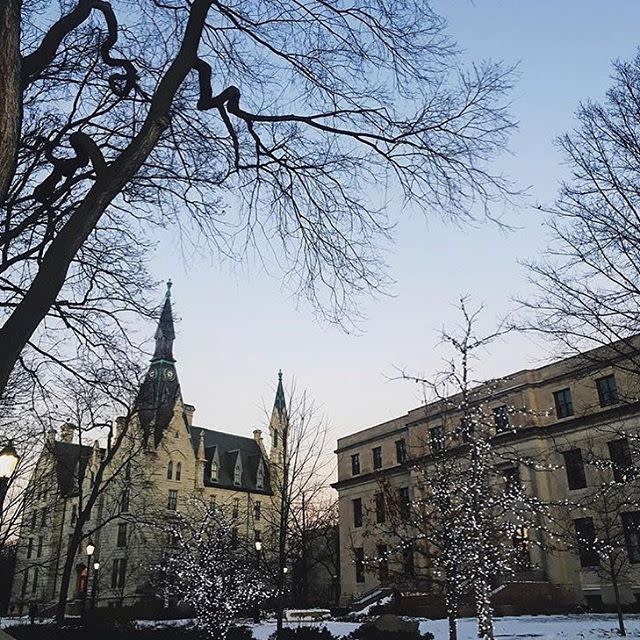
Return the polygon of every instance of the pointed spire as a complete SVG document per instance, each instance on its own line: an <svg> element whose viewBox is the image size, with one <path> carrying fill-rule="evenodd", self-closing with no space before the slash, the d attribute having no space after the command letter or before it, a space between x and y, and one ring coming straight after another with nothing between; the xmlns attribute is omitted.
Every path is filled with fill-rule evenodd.
<svg viewBox="0 0 640 640"><path fill-rule="evenodd" d="M175 362L172 351L175 334L171 303L171 293L172 281L168 280L164 303L155 335L155 340L156 344L152 362L160 360Z"/></svg>
<svg viewBox="0 0 640 640"><path fill-rule="evenodd" d="M283 377L282 370L279 370L278 375L278 383L275 400L274 409L277 410L279 415L281 415L286 412L286 403L285 396L282 379Z"/></svg>

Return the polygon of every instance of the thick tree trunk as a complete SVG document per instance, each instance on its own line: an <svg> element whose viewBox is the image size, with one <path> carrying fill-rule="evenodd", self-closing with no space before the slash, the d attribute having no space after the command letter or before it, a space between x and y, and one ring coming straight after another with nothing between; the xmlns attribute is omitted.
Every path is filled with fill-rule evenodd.
<svg viewBox="0 0 640 640"><path fill-rule="evenodd" d="M55 301L63 286L70 266L78 251L93 230L108 206L126 184L138 171L155 147L161 135L168 125L169 111L176 93L197 60L197 51L207 13L212 0L195 0L192 5L181 48L154 93L146 119L138 134L124 150L98 178L82 202L62 228L45 253L37 274L24 296L0 330L0 397L4 392L11 373L21 353ZM0 0L3 9L7 0Z"/></svg>
<svg viewBox="0 0 640 640"><path fill-rule="evenodd" d="M21 58L20 53L20 31L21 0L0 0L0 204L3 203L14 175L22 121Z"/></svg>
<svg viewBox="0 0 640 640"><path fill-rule="evenodd" d="M619 629L618 630L620 636L626 636L626 631L624 621L620 596L620 591L613 558L610 558L610 572L612 584L614 591Z"/></svg>

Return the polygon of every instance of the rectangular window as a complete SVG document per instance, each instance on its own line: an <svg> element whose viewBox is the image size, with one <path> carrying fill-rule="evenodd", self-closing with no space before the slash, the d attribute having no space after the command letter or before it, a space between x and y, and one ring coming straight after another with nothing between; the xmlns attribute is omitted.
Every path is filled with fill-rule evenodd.
<svg viewBox="0 0 640 640"><path fill-rule="evenodd" d="M510 425L509 410L507 405L503 405L493 409L494 418L494 422L496 427L496 433L498 434L506 432L510 430Z"/></svg>
<svg viewBox="0 0 640 640"><path fill-rule="evenodd" d="M572 402L571 392L569 388L563 389L553 393L557 418L560 419L574 415L573 403Z"/></svg>
<svg viewBox="0 0 640 640"><path fill-rule="evenodd" d="M254 503L254 520L258 522L261 518L261 502L257 501L255 502Z"/></svg>
<svg viewBox="0 0 640 640"><path fill-rule="evenodd" d="M414 553L413 546L409 545L403 549L402 554L403 567L403 571L405 575L411 577L415 576L415 570Z"/></svg>
<svg viewBox="0 0 640 640"><path fill-rule="evenodd" d="M383 544L377 545L378 567L379 579L381 582L387 579L389 575L388 564L388 557L387 546Z"/></svg>
<svg viewBox="0 0 640 640"><path fill-rule="evenodd" d="M406 444L404 438L399 440L395 441L396 454L396 458L397 462L401 464L406 462L407 456L406 448Z"/></svg>
<svg viewBox="0 0 640 640"><path fill-rule="evenodd" d="M434 427L430 428L429 432L430 442L430 448L432 453L434 454L442 452L445 448L444 437L444 430L442 424Z"/></svg>
<svg viewBox="0 0 640 640"><path fill-rule="evenodd" d="M174 511L177 510L178 492L177 490L169 490L168 495L167 505L167 509Z"/></svg>
<svg viewBox="0 0 640 640"><path fill-rule="evenodd" d="M233 502L232 513L232 518L236 520L239 516L239 500L238 498L234 498Z"/></svg>
<svg viewBox="0 0 640 640"><path fill-rule="evenodd" d="M373 466L374 470L378 470L382 468L383 464L382 463L382 447L376 447L372 449Z"/></svg>
<svg viewBox="0 0 640 640"><path fill-rule="evenodd" d="M471 417L467 416L461 419L460 424L460 431L462 438L463 442L470 442L474 435L475 429L475 425Z"/></svg>
<svg viewBox="0 0 640 640"><path fill-rule="evenodd" d="M351 465L352 475L355 476L360 474L360 455L358 454L355 454L351 455Z"/></svg>
<svg viewBox="0 0 640 640"><path fill-rule="evenodd" d="M237 527L233 527L231 531L231 542L232 546L236 546L238 542L238 529Z"/></svg>
<svg viewBox="0 0 640 640"><path fill-rule="evenodd" d="M401 519L406 520L410 517L410 502L409 487L403 487L398 490L398 498L400 514Z"/></svg>
<svg viewBox="0 0 640 640"><path fill-rule="evenodd" d="M600 405L602 407L610 406L618 403L619 400L616 382L614 375L609 375L596 380L597 389Z"/></svg>
<svg viewBox="0 0 640 640"><path fill-rule="evenodd" d="M29 559L32 557L33 549L33 539L31 538L28 539L27 552L27 559Z"/></svg>
<svg viewBox="0 0 640 640"><path fill-rule="evenodd" d="M126 547L127 543L127 523L119 523L117 533L117 547Z"/></svg>
<svg viewBox="0 0 640 640"><path fill-rule="evenodd" d="M363 519L362 508L362 502L361 498L357 498L352 500L353 510L353 517L354 527L358 528L362 526Z"/></svg>
<svg viewBox="0 0 640 640"><path fill-rule="evenodd" d="M37 553L37 557L41 557L43 549L43 537L39 537L38 540Z"/></svg>
<svg viewBox="0 0 640 640"><path fill-rule="evenodd" d="M594 544L596 537L593 519L589 517L585 517L574 520L577 547L582 567L591 567L600 565L598 555L595 551Z"/></svg>
<svg viewBox="0 0 640 640"><path fill-rule="evenodd" d="M111 581L111 586L113 589L120 588L124 588L125 584L126 574L126 570L127 562L126 558L113 559Z"/></svg>
<svg viewBox="0 0 640 640"><path fill-rule="evenodd" d="M71 521L71 525L75 525L75 524L77 520L78 511L76 503L72 505Z"/></svg>
<svg viewBox="0 0 640 640"><path fill-rule="evenodd" d="M38 566L33 569L33 575L32 590L32 594L36 594L38 586L39 570Z"/></svg>
<svg viewBox="0 0 640 640"><path fill-rule="evenodd" d="M43 508L41 512L41 527L43 527L43 528L47 526L47 509Z"/></svg>
<svg viewBox="0 0 640 640"><path fill-rule="evenodd" d="M581 451L579 448L578 448L563 453L569 490L575 490L587 487L585 469Z"/></svg>
<svg viewBox="0 0 640 640"><path fill-rule="evenodd" d="M385 505L384 493L375 493L375 501L376 521L379 525L386 521Z"/></svg>
<svg viewBox="0 0 640 640"><path fill-rule="evenodd" d="M629 557L630 563L640 563L640 511L622 513L621 515L627 550Z"/></svg>
<svg viewBox="0 0 640 640"><path fill-rule="evenodd" d="M259 530L254 530L254 539L256 542L260 542L262 540L261 537L261 531Z"/></svg>
<svg viewBox="0 0 640 640"><path fill-rule="evenodd" d="M607 443L612 464L614 479L617 482L625 482L632 478L634 467L628 440L624 437Z"/></svg>
<svg viewBox="0 0 640 640"><path fill-rule="evenodd" d="M125 488L122 494L121 501L121 512L124 513L129 513L130 491L128 488Z"/></svg>
<svg viewBox="0 0 640 640"><path fill-rule="evenodd" d="M515 491L520 485L520 475L519 470L517 466L509 466L502 469L502 474L505 480L505 491Z"/></svg>
<svg viewBox="0 0 640 640"><path fill-rule="evenodd" d="M355 561L356 583L364 583L365 579L364 562L364 550L361 546L360 548L354 548Z"/></svg>
<svg viewBox="0 0 640 640"><path fill-rule="evenodd" d="M37 510L34 510L31 515L31 529L34 530L37 528Z"/></svg>

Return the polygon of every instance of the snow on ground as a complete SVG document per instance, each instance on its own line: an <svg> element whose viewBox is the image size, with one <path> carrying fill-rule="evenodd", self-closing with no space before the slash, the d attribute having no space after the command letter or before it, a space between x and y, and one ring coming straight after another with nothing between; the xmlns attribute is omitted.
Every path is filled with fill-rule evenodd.
<svg viewBox="0 0 640 640"><path fill-rule="evenodd" d="M566 616L528 616L495 618L496 640L598 640L618 637L616 616L609 614L595 615L586 614ZM345 636L360 625L355 622L327 621L315 624L311 622L289 622L284 625L293 627L302 625L325 626L336 636ZM421 619L420 630L433 632L436 640L448 640L447 620L429 620ZM458 625L458 640L476 640L476 621L471 618L460 619ZM268 620L258 625L252 625L256 640L267 640L275 630L276 624L274 620ZM625 617L628 639L640 639L640 615L629 615ZM189 620L167 620L165 621L138 621L138 626L156 627L179 626L187 624ZM28 618L0 618L0 628L7 628L14 624L24 624L28 622Z"/></svg>
<svg viewBox="0 0 640 640"><path fill-rule="evenodd" d="M495 623L496 640L526 640L530 639L545 640L592 640L618 637L616 616L607 614L599 615L585 615L566 616L528 616L496 618ZM437 640L448 640L448 628L446 620L421 620L420 627L421 632L431 631ZM458 621L458 640L477 640L476 619L466 618ZM355 623L329 621L321 625L327 627L335 636L346 636L359 625ZM640 615L628 615L625 619L628 638L640 638ZM275 631L275 622L266 622L253 627L256 640L266 640Z"/></svg>

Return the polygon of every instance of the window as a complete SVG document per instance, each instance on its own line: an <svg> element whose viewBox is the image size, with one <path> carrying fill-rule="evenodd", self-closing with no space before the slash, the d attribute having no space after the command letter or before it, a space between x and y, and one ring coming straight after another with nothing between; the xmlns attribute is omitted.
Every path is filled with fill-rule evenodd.
<svg viewBox="0 0 640 640"><path fill-rule="evenodd" d="M584 488L587 486L583 459L582 457L581 450L578 448L563 453L569 490L574 490Z"/></svg>
<svg viewBox="0 0 640 640"><path fill-rule="evenodd" d="M353 476L361 474L360 473L360 456L358 453L356 454L351 455L351 466L352 474Z"/></svg>
<svg viewBox="0 0 640 640"><path fill-rule="evenodd" d="M494 419L497 434L503 433L510 430L510 426L509 411L507 405L503 405L493 409Z"/></svg>
<svg viewBox="0 0 640 640"><path fill-rule="evenodd" d="M238 452L238 457L234 469L234 485L239 486L241 483L242 472L242 468L240 456Z"/></svg>
<svg viewBox="0 0 640 640"><path fill-rule="evenodd" d="M31 515L31 529L34 530L37 528L37 510L34 510Z"/></svg>
<svg viewBox="0 0 640 640"><path fill-rule="evenodd" d="M237 527L233 527L231 531L231 545L236 546L238 542L238 529Z"/></svg>
<svg viewBox="0 0 640 640"><path fill-rule="evenodd" d="M127 561L126 558L120 558L118 559L114 559L112 565L111 586L113 589L118 588L124 588L125 584L126 570Z"/></svg>
<svg viewBox="0 0 640 640"><path fill-rule="evenodd" d="M173 462L171 461L169 461L167 469L167 479L172 480L173 478Z"/></svg>
<svg viewBox="0 0 640 640"><path fill-rule="evenodd" d="M473 437L475 429L475 425L471 417L466 416L461 419L459 428L463 443L464 442L470 442Z"/></svg>
<svg viewBox="0 0 640 640"><path fill-rule="evenodd" d="M378 570L379 580L382 581L388 579L389 574L388 565L387 546L383 544L377 545L378 566Z"/></svg>
<svg viewBox="0 0 640 640"><path fill-rule="evenodd" d="M608 442L608 447L612 464L614 479L617 482L625 482L633 476L633 462L629 445L627 438L621 438L616 440Z"/></svg>
<svg viewBox="0 0 640 640"><path fill-rule="evenodd" d="M32 588L31 590L32 594L36 594L38 586L39 569L40 568L36 567L33 570L33 575Z"/></svg>
<svg viewBox="0 0 640 640"><path fill-rule="evenodd" d="M126 547L127 543L127 523L119 523L117 533L117 547Z"/></svg>
<svg viewBox="0 0 640 640"><path fill-rule="evenodd" d="M517 466L510 466L502 469L502 474L504 478L505 482L505 490L512 492L520 487L520 477L519 470Z"/></svg>
<svg viewBox="0 0 640 640"><path fill-rule="evenodd" d="M262 489L264 488L264 477L265 473L264 468L264 464L262 460L261 460L258 467L257 474L256 484L257 488Z"/></svg>
<svg viewBox="0 0 640 640"><path fill-rule="evenodd" d="M431 452L434 454L442 452L445 448L444 443L444 430L442 424L434 427L430 428L429 432Z"/></svg>
<svg viewBox="0 0 640 640"><path fill-rule="evenodd" d="M211 468L210 477L211 481L216 482L218 481L218 462L214 460L211 464Z"/></svg>
<svg viewBox="0 0 640 640"><path fill-rule="evenodd" d="M632 512L622 513L621 515L626 544L630 562L633 563L640 563L640 511Z"/></svg>
<svg viewBox="0 0 640 640"><path fill-rule="evenodd" d="M129 462L128 461L125 467L125 481L130 481L131 479L131 463Z"/></svg>
<svg viewBox="0 0 640 640"><path fill-rule="evenodd" d="M33 539L31 538L28 539L27 552L27 559L29 559L32 557L33 549Z"/></svg>
<svg viewBox="0 0 640 640"><path fill-rule="evenodd" d="M410 514L410 502L409 487L403 487L398 490L399 503L400 513L400 517L404 520L408 519Z"/></svg>
<svg viewBox="0 0 640 640"><path fill-rule="evenodd" d="M177 511L178 490L169 490L168 495L167 505L167 509L175 511L176 509Z"/></svg>
<svg viewBox="0 0 640 640"><path fill-rule="evenodd" d="M402 557L403 571L405 575L411 577L415 576L415 571L414 552L413 547L414 546L410 545L402 549Z"/></svg>
<svg viewBox="0 0 640 640"><path fill-rule="evenodd" d="M120 505L122 513L128 513L129 509L130 495L130 490L127 488L125 488L122 494L121 499L121 505Z"/></svg>
<svg viewBox="0 0 640 640"><path fill-rule="evenodd" d="M175 476L175 480L177 481L181 481L181 462L178 462L176 466Z"/></svg>
<svg viewBox="0 0 640 640"><path fill-rule="evenodd" d="M360 548L354 548L355 561L356 583L364 583L365 579L364 562L364 550L361 546Z"/></svg>
<svg viewBox="0 0 640 640"><path fill-rule="evenodd" d="M234 498L233 502L232 513L232 518L236 520L239 516L239 500L238 498Z"/></svg>
<svg viewBox="0 0 640 640"><path fill-rule="evenodd" d="M257 501L255 501L253 506L254 510L254 520L258 522L261 518L261 502Z"/></svg>
<svg viewBox="0 0 640 640"><path fill-rule="evenodd" d="M254 539L256 542L260 542L262 540L261 535L261 531L259 530L254 530Z"/></svg>
<svg viewBox="0 0 640 640"><path fill-rule="evenodd" d="M571 393L570 388L566 388L553 393L557 418L560 419L574 415Z"/></svg>
<svg viewBox="0 0 640 640"><path fill-rule="evenodd" d="M582 567L591 567L600 565L598 555L595 551L594 544L596 537L593 519L589 517L574 519L574 524L576 537L577 547Z"/></svg>
<svg viewBox="0 0 640 640"><path fill-rule="evenodd" d="M74 504L72 506L71 520L71 524L74 526L77 520L78 511L77 506L78 505Z"/></svg>
<svg viewBox="0 0 640 640"><path fill-rule="evenodd" d="M379 524L383 524L386 520L384 493L375 493L375 500L376 522Z"/></svg>
<svg viewBox="0 0 640 640"><path fill-rule="evenodd" d="M610 406L618 403L619 401L618 393L614 375L609 375L596 380L596 384L600 405L602 407Z"/></svg>
<svg viewBox="0 0 640 640"><path fill-rule="evenodd" d="M354 527L358 528L362 526L363 519L362 510L362 502L361 498L357 498L352 500L353 510L353 517Z"/></svg>
<svg viewBox="0 0 640 640"><path fill-rule="evenodd" d="M397 462L401 464L406 462L407 456L406 448L406 444L404 438L399 440L395 441L396 453L396 458Z"/></svg>
<svg viewBox="0 0 640 640"><path fill-rule="evenodd" d="M39 537L38 540L37 553L37 557L41 557L43 549L43 537Z"/></svg>
<svg viewBox="0 0 640 640"><path fill-rule="evenodd" d="M382 468L383 464L382 463L382 451L381 447L376 447L372 449L373 466L374 470L378 470Z"/></svg>
<svg viewBox="0 0 640 640"><path fill-rule="evenodd" d="M41 527L46 527L47 525L47 509L45 508L43 508L41 512Z"/></svg>
<svg viewBox="0 0 640 640"><path fill-rule="evenodd" d="M275 449L279 448L278 447L278 431L274 431L273 433L272 446Z"/></svg>

